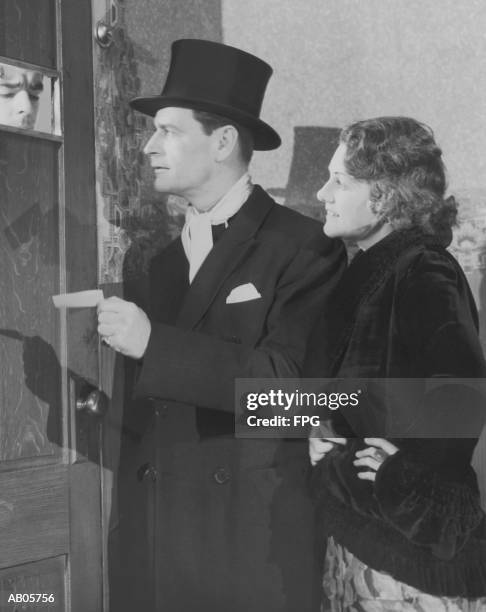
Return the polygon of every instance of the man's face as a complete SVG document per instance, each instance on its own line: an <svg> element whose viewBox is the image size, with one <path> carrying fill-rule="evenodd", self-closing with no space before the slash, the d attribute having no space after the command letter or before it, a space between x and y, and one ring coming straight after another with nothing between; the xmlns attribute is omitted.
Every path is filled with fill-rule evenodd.
<svg viewBox="0 0 486 612"><path fill-rule="evenodd" d="M42 73L4 64L0 64L0 123L6 125L14 127L31 129L34 128L37 116L39 104L39 97L43 90L43 78Z"/></svg>
<svg viewBox="0 0 486 612"><path fill-rule="evenodd" d="M181 196L190 201L205 191L209 184L214 167L214 155L216 139L214 134L208 135L204 132L201 124L195 119L191 110L177 107L166 107L158 111L154 119L155 130L153 135L144 147L144 153L149 156L151 166L155 174L154 187L157 191Z"/></svg>

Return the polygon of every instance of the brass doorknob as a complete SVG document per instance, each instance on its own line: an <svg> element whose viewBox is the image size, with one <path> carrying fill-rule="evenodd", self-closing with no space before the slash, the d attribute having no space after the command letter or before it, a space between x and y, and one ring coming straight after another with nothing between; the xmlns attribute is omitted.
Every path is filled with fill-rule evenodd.
<svg viewBox="0 0 486 612"><path fill-rule="evenodd" d="M114 37L114 28L102 21L98 21L95 26L94 31L94 36L96 41L100 47L105 48L109 47L113 43Z"/></svg>
<svg viewBox="0 0 486 612"><path fill-rule="evenodd" d="M103 417L107 411L107 404L106 397L103 393L96 389L88 394L85 399L79 397L76 401L76 409L79 411L84 411L88 413L99 417Z"/></svg>

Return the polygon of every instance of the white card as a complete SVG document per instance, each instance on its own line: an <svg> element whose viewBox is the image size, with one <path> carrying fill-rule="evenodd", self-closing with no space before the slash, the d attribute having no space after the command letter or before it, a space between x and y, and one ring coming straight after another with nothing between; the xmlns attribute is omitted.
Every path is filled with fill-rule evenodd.
<svg viewBox="0 0 486 612"><path fill-rule="evenodd" d="M99 290L89 290L52 296L55 308L72 308L95 307L104 298L103 291L98 289Z"/></svg>

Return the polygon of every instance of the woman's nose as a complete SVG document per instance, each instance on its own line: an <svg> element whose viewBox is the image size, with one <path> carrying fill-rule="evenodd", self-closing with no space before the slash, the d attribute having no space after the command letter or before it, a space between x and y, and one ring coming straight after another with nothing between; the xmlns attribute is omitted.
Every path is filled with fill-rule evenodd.
<svg viewBox="0 0 486 612"><path fill-rule="evenodd" d="M329 185L329 181L328 180L321 188L317 193L317 199L321 202L325 203L326 202L332 201L333 197L332 196L332 190L331 190Z"/></svg>

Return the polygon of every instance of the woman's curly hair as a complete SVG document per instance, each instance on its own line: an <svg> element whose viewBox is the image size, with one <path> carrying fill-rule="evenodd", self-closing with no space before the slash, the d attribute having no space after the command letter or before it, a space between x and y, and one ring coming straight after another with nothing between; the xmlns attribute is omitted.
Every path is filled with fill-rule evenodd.
<svg viewBox="0 0 486 612"><path fill-rule="evenodd" d="M356 122L343 129L340 135L340 142L346 146L345 167L348 173L356 179L365 180L371 184L371 201L374 212L390 222L394 229L403 229L413 227L419 227L427 233L449 235L457 217L457 205L454 197L443 198L447 186L445 169L442 159L442 152L435 142L432 130L427 126L411 118L405 117L380 117Z"/></svg>

